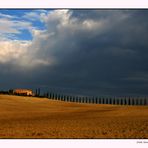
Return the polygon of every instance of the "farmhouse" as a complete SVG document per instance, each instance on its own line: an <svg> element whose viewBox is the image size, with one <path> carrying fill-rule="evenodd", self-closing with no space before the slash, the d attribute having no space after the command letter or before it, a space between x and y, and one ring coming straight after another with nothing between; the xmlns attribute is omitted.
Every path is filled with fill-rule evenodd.
<svg viewBox="0 0 148 148"><path fill-rule="evenodd" d="M13 89L13 94L19 95L32 96L33 95L33 91L28 89L15 89L14 91Z"/></svg>

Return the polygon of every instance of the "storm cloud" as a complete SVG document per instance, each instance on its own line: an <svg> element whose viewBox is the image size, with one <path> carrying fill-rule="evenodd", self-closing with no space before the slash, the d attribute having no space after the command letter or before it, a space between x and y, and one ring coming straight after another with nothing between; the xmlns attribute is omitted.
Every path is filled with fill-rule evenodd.
<svg viewBox="0 0 148 148"><path fill-rule="evenodd" d="M148 95L148 40L148 10L71 10L54 10L38 13L34 12L30 13L26 13L23 17L28 18L27 22L22 22L17 20L17 22L12 22L12 18L7 15L7 18L0 20L0 31L1 35L0 48L0 67L1 71L0 76L0 87L3 88L27 87L34 88L42 87L50 90L54 90L63 92L84 94L91 95ZM18 34L24 29L28 29L33 39L24 41L18 39L14 40L6 38L6 34L13 35L14 33ZM44 29L40 29L33 25L29 20L38 20L46 25Z"/></svg>

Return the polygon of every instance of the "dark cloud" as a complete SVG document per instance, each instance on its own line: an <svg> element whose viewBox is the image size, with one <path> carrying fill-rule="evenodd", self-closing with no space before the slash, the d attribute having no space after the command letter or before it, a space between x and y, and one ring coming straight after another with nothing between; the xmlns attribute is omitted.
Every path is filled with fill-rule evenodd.
<svg viewBox="0 0 148 148"><path fill-rule="evenodd" d="M130 95L148 95L147 87L148 77L148 41L147 43L148 35L148 10L71 10L62 12L57 10L49 13L44 20L47 28L46 32L42 33L48 35L44 37L35 36L30 51L34 48L38 48L37 52L32 54L36 54L35 59L46 59L48 60L53 59L53 63L49 65L41 66L27 70L27 69L20 71L14 67L16 66L10 64L0 65L0 68L3 69L1 73L1 87L5 83L7 87L14 85L14 87L39 87L48 88L54 90L72 93L79 93L91 95Z"/></svg>

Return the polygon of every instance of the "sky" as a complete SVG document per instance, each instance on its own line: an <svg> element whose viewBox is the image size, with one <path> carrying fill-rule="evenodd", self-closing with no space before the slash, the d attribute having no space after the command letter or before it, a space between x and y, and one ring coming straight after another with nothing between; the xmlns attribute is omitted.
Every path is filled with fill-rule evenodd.
<svg viewBox="0 0 148 148"><path fill-rule="evenodd" d="M77 94L90 95L148 95L148 10L142 10L114 9L110 10L88 9L74 9L25 9L20 9L16 10L12 9L1 9L0 12L0 90L19 88L27 88L31 89L40 88L43 90L56 91L56 92Z"/></svg>

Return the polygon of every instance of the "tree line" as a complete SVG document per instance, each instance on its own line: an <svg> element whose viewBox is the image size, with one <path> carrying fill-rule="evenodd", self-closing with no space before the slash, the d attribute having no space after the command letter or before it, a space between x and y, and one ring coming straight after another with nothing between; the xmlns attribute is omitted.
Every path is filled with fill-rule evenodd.
<svg viewBox="0 0 148 148"><path fill-rule="evenodd" d="M48 99L55 100L70 102L84 103L101 104L106 104L123 105L148 105L148 98L146 97L132 97L130 96L126 97L128 96L118 97L105 97L101 96L103 97L95 96L83 96L67 95L55 93L46 93L44 97L47 97Z"/></svg>
<svg viewBox="0 0 148 148"><path fill-rule="evenodd" d="M69 95L59 93L51 92L50 93L48 92L41 94L41 92L40 88L39 88L35 90L35 92L34 97L47 98L52 100L56 100L68 102L84 103L99 104L106 104L123 105L148 105L148 97L134 97L130 96L114 97L116 96L112 97L98 96L85 96ZM12 89L8 90L10 91L0 91L0 94L3 94L14 95Z"/></svg>

